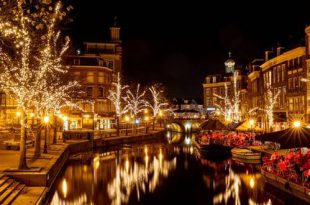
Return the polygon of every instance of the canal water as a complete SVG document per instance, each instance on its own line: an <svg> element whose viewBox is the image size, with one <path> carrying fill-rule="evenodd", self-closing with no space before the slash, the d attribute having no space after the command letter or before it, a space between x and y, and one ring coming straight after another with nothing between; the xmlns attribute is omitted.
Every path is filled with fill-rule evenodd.
<svg viewBox="0 0 310 205"><path fill-rule="evenodd" d="M168 140L162 140L157 142L125 145L118 147L85 154L82 160L73 160L68 163L64 171L55 184L53 193L49 203L53 205L70 204L91 204L106 205L111 204L115 205L124 204L152 204L156 205L171 204L232 204L236 205L243 204L253 205L258 204L262 205L281 204L301 204L305 203L266 184L260 174L260 163L248 164L230 158L220 161L216 161L202 157L192 144L191 139L178 136L173 138L169 136Z"/></svg>

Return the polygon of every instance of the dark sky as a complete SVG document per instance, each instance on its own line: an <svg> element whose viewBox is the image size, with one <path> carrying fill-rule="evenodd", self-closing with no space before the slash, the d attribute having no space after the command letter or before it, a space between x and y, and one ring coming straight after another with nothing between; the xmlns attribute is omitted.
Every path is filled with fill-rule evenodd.
<svg viewBox="0 0 310 205"><path fill-rule="evenodd" d="M216 1L211 4L206 1L199 2L193 1L178 2L160 1L123 1L130 3L125 4L121 1L93 0L72 1L75 8L73 14L74 22L70 27L70 32L75 45L83 41L103 41L109 38L109 27L113 22L113 17L117 14L124 48L124 74L128 80L144 83L161 82L166 86L170 97L186 97L193 98L202 97L202 85L205 75L215 73L221 73L225 70L223 64L227 57L227 52L231 51L237 64L245 64L256 58L263 58L265 50L275 46L279 43L287 49L291 48L304 43L304 28L306 24L310 24L310 1L295 1L287 4L282 0L280 4L272 5L263 1L250 1L241 7L236 0L229 3L222 1Z"/></svg>

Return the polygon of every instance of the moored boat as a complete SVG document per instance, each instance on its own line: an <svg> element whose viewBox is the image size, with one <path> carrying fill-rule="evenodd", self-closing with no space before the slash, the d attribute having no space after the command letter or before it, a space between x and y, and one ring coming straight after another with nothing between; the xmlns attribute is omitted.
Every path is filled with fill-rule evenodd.
<svg viewBox="0 0 310 205"><path fill-rule="evenodd" d="M231 147L222 145L220 144L205 144L201 143L201 141L197 140L199 141L196 141L195 145L200 153L200 154L205 156L208 157L216 159L223 159L227 158L231 156Z"/></svg>
<svg viewBox="0 0 310 205"><path fill-rule="evenodd" d="M245 160L260 160L261 158L261 153L259 152L254 152L248 149L244 148L233 148L231 151L233 157L236 158L242 159Z"/></svg>
<svg viewBox="0 0 310 205"><path fill-rule="evenodd" d="M261 172L262 176L265 178L266 182L277 188L281 189L281 190L286 192L309 203L310 203L310 190L309 188L293 182L286 179L275 174L271 173L263 169L262 167Z"/></svg>

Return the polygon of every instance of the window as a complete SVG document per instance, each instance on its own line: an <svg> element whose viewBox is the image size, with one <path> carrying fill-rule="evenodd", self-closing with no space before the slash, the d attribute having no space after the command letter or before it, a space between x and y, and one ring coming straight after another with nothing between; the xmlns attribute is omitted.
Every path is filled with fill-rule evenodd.
<svg viewBox="0 0 310 205"><path fill-rule="evenodd" d="M91 87L87 87L86 91L87 97L92 97L93 95L93 88Z"/></svg>
<svg viewBox="0 0 310 205"><path fill-rule="evenodd" d="M216 76L213 76L213 83L216 83Z"/></svg>
<svg viewBox="0 0 310 205"><path fill-rule="evenodd" d="M99 87L98 90L98 97L104 97L105 92L104 91L104 87Z"/></svg>
<svg viewBox="0 0 310 205"><path fill-rule="evenodd" d="M107 67L113 69L114 68L114 64L113 60L106 60L106 63Z"/></svg>
<svg viewBox="0 0 310 205"><path fill-rule="evenodd" d="M74 77L73 75L74 80L79 80L80 76L80 72L78 71L76 71L73 73Z"/></svg>
<svg viewBox="0 0 310 205"><path fill-rule="evenodd" d="M89 83L93 83L94 81L94 72L87 72L87 73L86 81Z"/></svg>
<svg viewBox="0 0 310 205"><path fill-rule="evenodd" d="M104 83L104 73L103 72L99 72L98 75L98 83Z"/></svg>
<svg viewBox="0 0 310 205"><path fill-rule="evenodd" d="M283 64L282 67L282 82L286 81L285 80L285 70L286 72L285 68L285 64Z"/></svg>
<svg viewBox="0 0 310 205"><path fill-rule="evenodd" d="M206 88L206 96L210 96L211 95L210 88Z"/></svg>
<svg viewBox="0 0 310 205"><path fill-rule="evenodd" d="M206 83L210 83L210 77L207 77L206 79Z"/></svg>
<svg viewBox="0 0 310 205"><path fill-rule="evenodd" d="M99 66L104 66L104 61L101 59L99 59Z"/></svg>
<svg viewBox="0 0 310 205"><path fill-rule="evenodd" d="M289 111L293 111L294 110L293 107L293 98L289 98Z"/></svg>
<svg viewBox="0 0 310 205"><path fill-rule="evenodd" d="M74 59L73 62L74 65L80 65L80 59Z"/></svg>

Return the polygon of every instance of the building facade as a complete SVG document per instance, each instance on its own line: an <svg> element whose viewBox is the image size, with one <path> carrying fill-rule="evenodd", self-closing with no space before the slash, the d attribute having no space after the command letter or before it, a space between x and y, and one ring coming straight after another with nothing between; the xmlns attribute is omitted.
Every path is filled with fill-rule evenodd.
<svg viewBox="0 0 310 205"><path fill-rule="evenodd" d="M232 101L234 93L234 72L238 73L236 81L236 88L239 93L239 99L241 103L239 108L243 118L247 113L248 109L247 96L247 76L239 69L235 69L235 61L231 57L231 53L229 53L229 59L225 63L225 73L221 74L207 75L203 84L203 91L204 107L208 114L215 112L218 108L224 107L224 100L220 98L225 96L226 91L230 101Z"/></svg>
<svg viewBox="0 0 310 205"><path fill-rule="evenodd" d="M115 120L114 112L114 108L108 97L112 84L116 79L117 73L121 73L122 69L122 47L120 37L120 27L117 26L115 21L114 25L110 29L110 42L99 43L85 42L83 45L83 49L79 49L76 55L71 55L67 57L67 64L70 68L69 72L73 79L80 83L82 91L82 94L76 99L76 103L79 105L79 108L72 108L67 111L68 119L64 125L64 130L87 129L102 130L111 128Z"/></svg>

